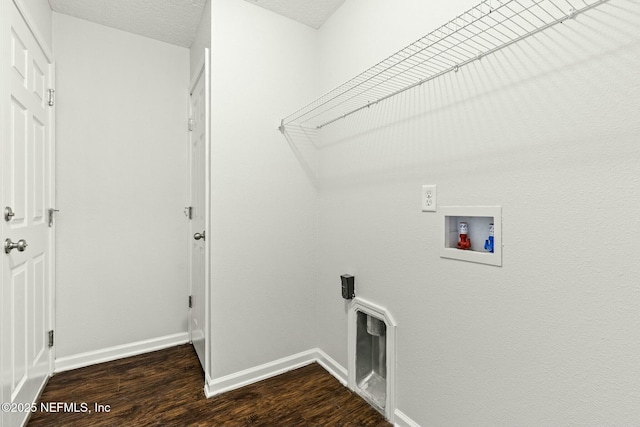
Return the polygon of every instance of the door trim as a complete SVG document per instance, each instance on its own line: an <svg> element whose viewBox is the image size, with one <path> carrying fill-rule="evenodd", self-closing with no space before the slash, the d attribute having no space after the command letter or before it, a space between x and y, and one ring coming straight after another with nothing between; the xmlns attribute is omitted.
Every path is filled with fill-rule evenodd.
<svg viewBox="0 0 640 427"><path fill-rule="evenodd" d="M50 257L49 272L49 317L48 322L50 330L56 331L56 312L55 308L56 292L56 242L57 218L55 218L52 225L49 229L49 253ZM56 194L56 109L57 109L55 101L54 105L49 107L50 121L49 138L50 142L49 147L49 177L48 175L49 189L48 187L50 204L49 208L57 209ZM53 375L55 366L56 352L55 337L54 339L54 346L49 349L49 376ZM49 70L50 74L51 89L56 89L56 62L50 62Z"/></svg>

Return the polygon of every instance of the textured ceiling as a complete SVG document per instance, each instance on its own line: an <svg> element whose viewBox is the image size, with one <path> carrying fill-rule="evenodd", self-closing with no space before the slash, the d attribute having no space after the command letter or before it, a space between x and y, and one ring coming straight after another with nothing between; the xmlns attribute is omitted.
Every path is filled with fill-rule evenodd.
<svg viewBox="0 0 640 427"><path fill-rule="evenodd" d="M328 19L330 15L344 3L344 0L244 0L254 4L317 29Z"/></svg>
<svg viewBox="0 0 640 427"><path fill-rule="evenodd" d="M204 8L206 0L48 0L53 11L176 45L186 47L190 47L194 39ZM319 28L336 9L342 4L345 0L245 0L251 3L315 28Z"/></svg>
<svg viewBox="0 0 640 427"><path fill-rule="evenodd" d="M190 47L195 37L196 31L201 18L206 0L48 0L53 11L158 40L184 47Z"/></svg>

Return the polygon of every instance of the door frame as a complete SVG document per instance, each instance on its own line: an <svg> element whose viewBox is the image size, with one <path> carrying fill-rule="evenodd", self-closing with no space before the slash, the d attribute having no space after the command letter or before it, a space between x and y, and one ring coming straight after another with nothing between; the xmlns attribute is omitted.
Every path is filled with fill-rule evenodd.
<svg viewBox="0 0 640 427"><path fill-rule="evenodd" d="M192 117L191 104L191 94L200 79L204 77L205 89L205 213L205 225L206 237L204 241L205 255L205 315L204 324L205 346L205 388L210 379L211 364L210 305L211 292L210 268L211 240L212 236L211 227L211 195L210 191L211 169L211 149L210 124L211 120L210 111L210 83L211 79L210 66L210 50L206 47L194 74L191 78L188 95L188 107L189 117ZM193 167L191 151L192 143L190 133L187 143L188 157L189 161L188 174L189 205L193 207L193 192L191 176ZM192 245L189 243L189 294L192 295L194 286L191 262L193 256ZM191 325L192 310L189 309L188 323L190 341L192 332ZM194 230L190 221L189 228L189 242Z"/></svg>
<svg viewBox="0 0 640 427"><path fill-rule="evenodd" d="M13 4L3 1L0 7L0 52L4 53L4 47L8 37L6 33L10 24L10 8L15 6L36 43L48 63L49 89L56 89L56 77L55 72L56 64L50 47L37 27L36 22L27 8L24 0L12 0ZM48 315L45 320L47 330L55 330L55 321L56 317L55 306L55 263L56 259L55 250L56 245L55 238L55 220L54 225L48 229L48 264L49 272L47 277L48 299L45 303L48 310ZM56 184L55 180L56 126L55 101L53 106L48 107L49 121L48 136L49 140L48 151L48 173L45 177L48 184L45 188L48 193L49 204L46 208L55 208ZM6 129L7 106L4 101L9 91L9 77L4 75L0 81L0 129ZM54 370L55 354L55 345L48 350L48 376L50 377ZM0 303L0 334L4 336L7 325L4 324L5 314ZM5 284L3 280L2 264L0 264L0 295L4 299ZM0 201L5 202L3 177L0 173ZM4 368L6 361L2 359L6 356L4 349L0 354L0 369ZM7 396L4 396L5 388L3 383L0 387L0 401L5 401ZM39 392L38 397L42 392L47 383L46 379ZM3 427L3 414L0 414L0 427ZM5 137L4 132L0 137Z"/></svg>

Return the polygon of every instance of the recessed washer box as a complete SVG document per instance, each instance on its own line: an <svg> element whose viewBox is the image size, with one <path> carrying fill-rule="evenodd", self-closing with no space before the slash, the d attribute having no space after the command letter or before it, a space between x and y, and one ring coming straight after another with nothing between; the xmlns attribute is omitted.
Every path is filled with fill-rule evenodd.
<svg viewBox="0 0 640 427"><path fill-rule="evenodd" d="M443 243L440 253L441 258L446 258L498 266L502 266L502 221L501 206L445 206L440 208L442 216L443 232ZM458 227L461 221L467 223L468 237L471 241L471 246L467 249L458 249L459 234ZM490 224L493 224L493 253L485 250L485 243L489 240L490 230Z"/></svg>

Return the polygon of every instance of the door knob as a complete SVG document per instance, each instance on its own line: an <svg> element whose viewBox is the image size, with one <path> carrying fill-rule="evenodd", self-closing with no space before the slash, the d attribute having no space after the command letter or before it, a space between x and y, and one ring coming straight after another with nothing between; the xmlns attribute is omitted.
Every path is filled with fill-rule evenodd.
<svg viewBox="0 0 640 427"><path fill-rule="evenodd" d="M26 250L27 246L28 246L26 240L22 239L14 243L8 237L5 241L4 248L6 254L9 254L13 249L17 249L20 253Z"/></svg>
<svg viewBox="0 0 640 427"><path fill-rule="evenodd" d="M4 210L4 218L6 222L9 222L15 215L15 213L13 212L11 207L7 206L6 206Z"/></svg>
<svg viewBox="0 0 640 427"><path fill-rule="evenodd" d="M203 233L195 233L193 237L194 237L195 240L201 240L199 239L205 240L205 231L201 232Z"/></svg>

